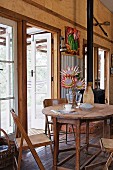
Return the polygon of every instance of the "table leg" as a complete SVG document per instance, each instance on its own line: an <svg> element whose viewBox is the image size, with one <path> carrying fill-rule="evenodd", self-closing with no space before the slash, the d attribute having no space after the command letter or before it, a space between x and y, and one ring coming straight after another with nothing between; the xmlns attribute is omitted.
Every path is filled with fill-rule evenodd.
<svg viewBox="0 0 113 170"><path fill-rule="evenodd" d="M113 118L110 118L110 139L113 134Z"/></svg>
<svg viewBox="0 0 113 170"><path fill-rule="evenodd" d="M54 139L54 148L53 161L53 169L56 170L57 168L58 157L59 147L59 124L57 123L57 119L55 116L53 119L53 125Z"/></svg>
<svg viewBox="0 0 113 170"><path fill-rule="evenodd" d="M76 140L75 138L76 146L76 158L75 162L76 164L75 168L76 170L80 170L80 120L77 120L75 124L76 126Z"/></svg>
<svg viewBox="0 0 113 170"><path fill-rule="evenodd" d="M89 140L89 121L87 119L86 124L86 145L87 143L86 152L88 153Z"/></svg>
<svg viewBox="0 0 113 170"><path fill-rule="evenodd" d="M105 119L103 123L103 137L105 137L106 139L107 135L107 119Z"/></svg>

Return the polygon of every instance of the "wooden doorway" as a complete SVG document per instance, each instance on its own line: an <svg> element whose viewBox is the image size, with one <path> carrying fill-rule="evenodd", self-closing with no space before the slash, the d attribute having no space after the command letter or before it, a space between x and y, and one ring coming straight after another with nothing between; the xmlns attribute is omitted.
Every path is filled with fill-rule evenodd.
<svg viewBox="0 0 113 170"><path fill-rule="evenodd" d="M97 44L93 44L93 89L97 89L104 90L105 92L105 103L109 103L109 78L110 74L109 69L109 52L110 50L104 47ZM84 53L83 58L83 72L84 70L83 76L84 74L86 85L87 83L87 44L86 40L84 40L84 44L83 49Z"/></svg>
<svg viewBox="0 0 113 170"><path fill-rule="evenodd" d="M58 74L58 69L56 64L53 63L57 63L59 59L55 60L56 57L58 57L56 50L57 45L53 45L57 42L57 38L55 43L55 36L58 33L54 33L48 30L46 30L30 24L27 24L27 74L27 98L28 124L28 128L31 128L44 129L45 125L45 118L43 114L42 115L43 104L43 100L46 98L57 98L58 94L58 85L57 88L55 87L58 82L58 75L61 73Z"/></svg>

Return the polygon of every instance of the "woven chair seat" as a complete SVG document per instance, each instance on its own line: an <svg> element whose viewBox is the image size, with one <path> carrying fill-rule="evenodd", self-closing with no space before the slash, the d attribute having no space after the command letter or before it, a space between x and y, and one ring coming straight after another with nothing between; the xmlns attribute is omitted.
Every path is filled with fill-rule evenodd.
<svg viewBox="0 0 113 170"><path fill-rule="evenodd" d="M105 151L106 150L108 152L113 152L113 139L103 138L101 138L102 148L103 150L103 147Z"/></svg>
<svg viewBox="0 0 113 170"><path fill-rule="evenodd" d="M4 130L0 128L0 130L4 135L4 137L0 137L0 169L2 169L8 167L10 165L14 165L14 161L15 149L15 143L13 141L9 140L9 138L7 134Z"/></svg>
<svg viewBox="0 0 113 170"><path fill-rule="evenodd" d="M38 135L33 135L29 136L29 138L31 141L33 146L36 147L45 146L47 143L47 145L52 141L44 134L36 134ZM28 149L28 146L24 138L23 143L23 150ZM19 147L21 142L21 138L16 138L16 143L17 147Z"/></svg>

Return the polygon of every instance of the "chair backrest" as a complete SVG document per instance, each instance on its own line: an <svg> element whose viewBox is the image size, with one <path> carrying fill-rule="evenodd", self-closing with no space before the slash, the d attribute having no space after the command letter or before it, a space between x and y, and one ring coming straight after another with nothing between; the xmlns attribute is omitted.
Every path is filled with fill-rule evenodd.
<svg viewBox="0 0 113 170"><path fill-rule="evenodd" d="M37 163L37 164L41 170L44 170L45 169L39 157L32 144L30 139L29 138L22 125L17 115L16 115L14 110L12 108L11 112L13 119L15 123L15 124L19 130L21 134L21 142L20 146L24 145L23 144L23 142L24 138L33 156Z"/></svg>
<svg viewBox="0 0 113 170"><path fill-rule="evenodd" d="M44 108L50 106L59 105L57 104L67 103L67 99L63 98L59 98L61 99L45 99L43 102L43 104Z"/></svg>

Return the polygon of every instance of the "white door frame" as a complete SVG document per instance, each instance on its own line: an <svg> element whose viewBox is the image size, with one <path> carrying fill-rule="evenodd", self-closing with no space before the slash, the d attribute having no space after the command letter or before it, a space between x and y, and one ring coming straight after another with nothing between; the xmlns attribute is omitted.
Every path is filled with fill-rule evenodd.
<svg viewBox="0 0 113 170"><path fill-rule="evenodd" d="M10 39L10 35L9 31L10 32L8 28L6 28L6 60L0 60L2 64L3 63L14 63L14 83L13 81L14 92L13 96L9 96L11 95L2 98L2 96L0 96L0 101L2 101L7 100L7 101L11 99L14 99L14 106L13 106L17 114L18 108L18 92L17 88L18 90L17 83L17 22L13 21L14 20L7 19L3 17L0 17L0 24L2 24L7 27L7 26L11 26L13 28L12 33L12 37L13 35L12 40L13 40L12 43L12 58L13 58L10 62L10 45L9 47ZM7 128L6 132L8 133L9 129L12 125L11 126L10 116L11 116L10 112L11 106L8 105L7 110L7 116L6 120ZM7 80L8 85L7 90L7 92L9 92L9 89L11 81L9 77L9 67L7 64L7 67L8 73L6 78ZM2 128L4 127L1 127L1 114L2 114L0 110L0 127ZM6 93L8 94L10 93Z"/></svg>
<svg viewBox="0 0 113 170"><path fill-rule="evenodd" d="M51 33L48 33L44 34L40 34L32 35L31 38L31 43L32 53L31 58L32 56L31 65L32 68L30 69L33 70L33 77L31 77L31 85L32 83L31 88L31 114L32 112L31 120L31 128L38 128L38 121L36 115L36 111L37 113L36 108L36 73L35 75L36 71L36 42L38 40L36 39L41 40L46 38L47 40L47 59L48 57L47 64L47 70L49 77L48 75L46 82L47 80L47 98L51 98Z"/></svg>

